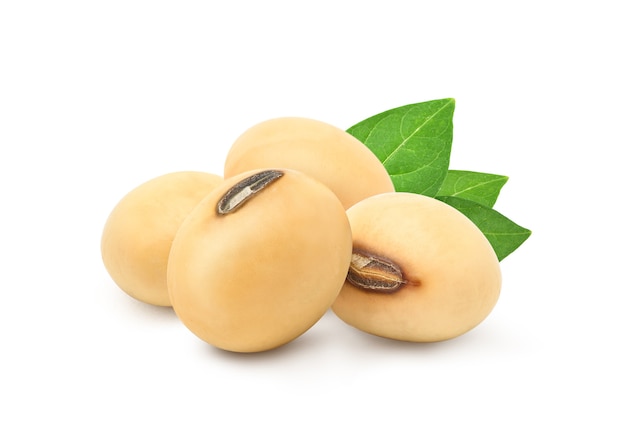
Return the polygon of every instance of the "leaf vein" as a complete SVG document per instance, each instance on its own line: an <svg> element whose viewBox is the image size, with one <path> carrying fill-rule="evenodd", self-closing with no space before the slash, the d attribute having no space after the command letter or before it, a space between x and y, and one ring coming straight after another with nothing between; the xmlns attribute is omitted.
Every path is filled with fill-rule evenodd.
<svg viewBox="0 0 626 426"><path fill-rule="evenodd" d="M469 186L461 190L455 190L455 191L452 195L454 196L471 191L480 187L490 185L499 180L494 179L494 180L478 183L472 186Z"/></svg>
<svg viewBox="0 0 626 426"><path fill-rule="evenodd" d="M411 134L406 137L401 134L402 139L400 144L382 161L383 165L392 157L416 134L428 123L444 109L449 105L451 101L449 101L442 106L428 117L427 119L418 126L416 128ZM401 119L401 124L400 129L404 128L403 124L410 110L404 113Z"/></svg>

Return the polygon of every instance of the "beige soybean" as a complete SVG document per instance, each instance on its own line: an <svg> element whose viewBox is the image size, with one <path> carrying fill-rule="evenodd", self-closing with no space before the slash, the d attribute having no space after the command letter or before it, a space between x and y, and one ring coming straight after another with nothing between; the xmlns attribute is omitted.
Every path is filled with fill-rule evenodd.
<svg viewBox="0 0 626 426"><path fill-rule="evenodd" d="M275 348L295 339L316 323L330 307L342 287L350 264L352 243L350 226L343 206L334 194L324 185L304 174L293 170L272 169L250 171L228 179L198 205L181 226L172 245L168 269L168 284L174 311L190 331L206 342L225 350L237 352L258 352Z"/></svg>
<svg viewBox="0 0 626 426"><path fill-rule="evenodd" d="M364 144L342 129L321 121L299 117L281 117L262 122L248 129L233 143L225 161L224 174L226 178L249 170L261 168L288 168L303 172L323 183L334 192L346 208L365 198L376 194L395 191L390 177L381 162Z"/></svg>
<svg viewBox="0 0 626 426"><path fill-rule="evenodd" d="M446 340L462 335L482 322L494 308L499 296L501 285L501 272L497 257L489 242L475 224L457 210L436 199L416 194L394 193L375 196L358 203L347 211L353 234L353 254L348 278L333 306L333 310L339 318L356 328L371 334L398 340L418 342L430 342Z"/></svg>
<svg viewBox="0 0 626 426"><path fill-rule="evenodd" d="M170 247L179 226L196 205L212 190L223 181L222 177L209 173L190 171L180 171L159 176L141 184L124 196L113 209L107 219L101 237L101 253L104 266L116 284L129 295L143 302L160 306L171 306L168 293L166 271Z"/></svg>

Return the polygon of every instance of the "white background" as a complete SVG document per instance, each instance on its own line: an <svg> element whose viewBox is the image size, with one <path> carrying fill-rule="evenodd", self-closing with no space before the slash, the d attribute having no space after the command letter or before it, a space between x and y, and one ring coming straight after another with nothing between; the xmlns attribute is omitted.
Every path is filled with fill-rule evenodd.
<svg viewBox="0 0 626 426"><path fill-rule="evenodd" d="M624 15L618 1L531 1L523 2L377 1L256 2L152 1L9 1L0 2L0 297L0 424L158 424L416 424L431 425L626 424L624 348L625 300L623 193L623 158L625 117ZM500 301L486 321L465 336L437 344L406 344L369 336L349 327L330 313L298 340L275 351L251 355L231 354L209 347L189 332L169 309L148 306L127 297L109 278L100 260L99 237L108 213L124 194L147 179L172 171L201 170L221 174L223 161L232 140L261 120L286 115L307 116L345 128L371 115L393 107L445 97L456 98L452 168L504 174L510 177L495 208L534 233L531 238L501 264L504 280Z"/></svg>

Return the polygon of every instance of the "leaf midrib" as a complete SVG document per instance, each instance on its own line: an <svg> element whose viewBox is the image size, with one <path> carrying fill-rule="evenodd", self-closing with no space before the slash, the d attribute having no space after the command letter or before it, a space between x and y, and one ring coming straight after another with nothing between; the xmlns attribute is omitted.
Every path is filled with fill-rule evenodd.
<svg viewBox="0 0 626 426"><path fill-rule="evenodd" d="M490 185L494 183L505 179L501 178L497 178L499 179L494 179L473 185L474 186L467 187L462 190L458 191L456 191L452 194L450 195L454 196L458 196L458 194L462 194L475 189L482 186Z"/></svg>
<svg viewBox="0 0 626 426"><path fill-rule="evenodd" d="M450 100L444 104L436 111L432 114L419 126L408 136L402 140L402 142L382 161L383 165L386 165L387 161L399 150L417 133L428 123L446 107L453 101ZM401 123L402 124L404 121L406 116L410 110L404 114L402 118ZM375 129L382 121L381 121L373 128Z"/></svg>

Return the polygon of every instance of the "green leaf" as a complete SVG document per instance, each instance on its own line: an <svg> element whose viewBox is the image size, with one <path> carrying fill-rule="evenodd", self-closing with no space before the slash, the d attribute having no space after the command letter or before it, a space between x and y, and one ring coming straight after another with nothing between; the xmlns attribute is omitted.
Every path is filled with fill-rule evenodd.
<svg viewBox="0 0 626 426"><path fill-rule="evenodd" d="M397 192L411 192L431 196L435 196L444 180L448 169L452 142L453 125L452 120L455 107L455 99L449 98L407 105L386 111L366 119L346 131L364 143L381 161L390 175Z"/></svg>
<svg viewBox="0 0 626 426"><path fill-rule="evenodd" d="M493 207L499 195L501 189L508 180L508 177L500 175L458 170L449 170L438 192L437 196L452 196L474 201L489 207Z"/></svg>
<svg viewBox="0 0 626 426"><path fill-rule="evenodd" d="M491 244L497 256L500 261L506 257L514 251L531 235L531 231L518 225L498 212L486 206L473 201L461 198L449 196L438 196L436 198L457 209L471 220L484 234Z"/></svg>
<svg viewBox="0 0 626 426"><path fill-rule="evenodd" d="M417 193L436 198L452 206L468 217L485 234L500 261L513 252L531 235L531 231L518 225L492 208L496 201L503 186L509 177L499 175L459 170L448 170L452 143L453 125L452 121L455 105L454 99L448 98L402 106L377 114L351 127L347 131L367 146L380 160L391 177L396 191Z"/></svg>

